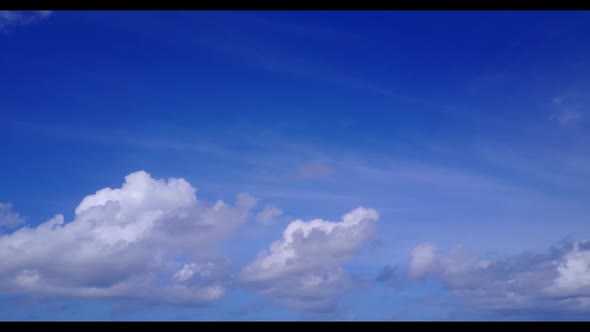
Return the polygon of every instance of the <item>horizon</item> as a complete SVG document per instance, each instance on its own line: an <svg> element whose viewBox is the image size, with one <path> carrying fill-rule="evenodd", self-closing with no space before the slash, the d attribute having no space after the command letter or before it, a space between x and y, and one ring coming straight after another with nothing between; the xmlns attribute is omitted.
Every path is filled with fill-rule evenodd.
<svg viewBox="0 0 590 332"><path fill-rule="evenodd" d="M567 11L0 11L0 60L3 76L0 92L0 152L2 159L0 177L0 320L185 320L228 321L335 320L340 321L587 320L590 310L590 187L589 82L590 73L589 12Z"/></svg>

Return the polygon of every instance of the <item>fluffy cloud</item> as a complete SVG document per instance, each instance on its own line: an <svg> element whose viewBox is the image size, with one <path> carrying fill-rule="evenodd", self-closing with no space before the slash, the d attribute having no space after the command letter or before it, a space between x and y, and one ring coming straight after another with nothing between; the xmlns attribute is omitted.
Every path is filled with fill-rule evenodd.
<svg viewBox="0 0 590 332"><path fill-rule="evenodd" d="M283 211L280 209L274 206L270 205L268 205L256 215L256 221L261 224L266 224L270 223L273 219L282 215Z"/></svg>
<svg viewBox="0 0 590 332"><path fill-rule="evenodd" d="M345 214L340 222L334 222L318 219L308 221L296 220L290 223L283 232L283 238L271 244L269 251L262 251L256 259L244 267L240 275L240 281L259 290L279 303L296 309L313 310L329 310L333 307L336 297L351 287L351 280L342 266L373 238L379 214L374 210L360 207Z"/></svg>
<svg viewBox="0 0 590 332"><path fill-rule="evenodd" d="M414 277L423 275L433 268L435 266L436 254L436 246L430 243L426 243L419 245L412 250L411 255L412 259L409 268L409 274Z"/></svg>
<svg viewBox="0 0 590 332"><path fill-rule="evenodd" d="M234 232L246 219L256 200L247 194L238 195L235 207L221 201L211 204L197 200L194 188L184 179L155 180L148 173L141 171L127 175L121 188L106 188L84 198L75 210L75 218L67 223L60 214L35 227L26 226L0 237L0 288L13 292L60 296L112 298L117 297L163 302L196 304L216 300L223 296L228 278L228 260L216 251L216 244Z"/></svg>
<svg viewBox="0 0 590 332"><path fill-rule="evenodd" d="M0 11L0 31L1 31L10 26L15 26L19 25L22 26L34 23L47 18L51 15L52 11Z"/></svg>
<svg viewBox="0 0 590 332"><path fill-rule="evenodd" d="M549 288L549 291L558 295L569 296L588 296L590 301L590 241L575 243L572 249L566 254L557 268L558 276L555 280L553 285Z"/></svg>
<svg viewBox="0 0 590 332"><path fill-rule="evenodd" d="M0 229L5 228L10 228L18 226L24 223L24 220L17 212L13 211L11 203L4 203L0 202Z"/></svg>
<svg viewBox="0 0 590 332"><path fill-rule="evenodd" d="M455 295L471 304L492 313L497 313L505 317L512 314L541 315L547 319L551 313L588 314L590 310L590 240L571 243L565 243L555 246L545 253L528 253L491 259L484 259L470 253L461 246L454 247L447 253L440 253L435 245L427 243L418 246L411 252L411 260L408 270L409 275L414 278L435 278L442 281Z"/></svg>

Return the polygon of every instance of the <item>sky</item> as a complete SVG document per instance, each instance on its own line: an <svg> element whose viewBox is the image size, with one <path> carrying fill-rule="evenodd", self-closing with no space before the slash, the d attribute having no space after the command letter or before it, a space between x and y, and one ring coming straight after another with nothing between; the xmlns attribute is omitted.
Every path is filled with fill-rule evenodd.
<svg viewBox="0 0 590 332"><path fill-rule="evenodd" d="M582 11L181 11L1 11L0 26L0 320L347 320L585 320L590 313L590 72L590 13Z"/></svg>

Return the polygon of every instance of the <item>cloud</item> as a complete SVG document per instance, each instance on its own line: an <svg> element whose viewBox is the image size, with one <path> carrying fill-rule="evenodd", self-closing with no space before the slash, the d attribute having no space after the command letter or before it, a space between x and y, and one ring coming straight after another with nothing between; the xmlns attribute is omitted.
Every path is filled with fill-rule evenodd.
<svg viewBox="0 0 590 332"><path fill-rule="evenodd" d="M41 20L46 19L52 14L52 11L0 11L0 32L11 26L24 26L35 23Z"/></svg>
<svg viewBox="0 0 590 332"><path fill-rule="evenodd" d="M269 205L265 206L263 210L258 213L255 218L258 223L263 224L269 224L273 219L282 215L283 211L275 206Z"/></svg>
<svg viewBox="0 0 590 332"><path fill-rule="evenodd" d="M549 291L555 294L567 296L573 296L582 295L588 297L588 303L590 308L590 241L585 242L579 242L575 243L573 249L566 254L561 263L557 268L558 276L555 280L553 285L549 288Z"/></svg>
<svg viewBox="0 0 590 332"><path fill-rule="evenodd" d="M583 119L583 115L580 111L570 108L564 107L564 98L560 96L554 96L552 100L553 105L559 109L549 117L549 120L556 121L561 126L566 126L573 125L579 123Z"/></svg>
<svg viewBox="0 0 590 332"><path fill-rule="evenodd" d="M396 265L396 266L387 265L381 269L378 275L375 279L376 282L381 283L386 283L392 285L393 287L397 287L401 286L404 282L401 271L400 267Z"/></svg>
<svg viewBox="0 0 590 332"><path fill-rule="evenodd" d="M414 248L411 253L411 262L409 268L409 274L412 276L420 276L424 274L433 268L436 257L435 254L436 247L430 243L424 243Z"/></svg>
<svg viewBox="0 0 590 332"><path fill-rule="evenodd" d="M328 176L333 173L334 170L332 166L326 162L321 161L317 161L304 165L297 170L296 174L298 178L305 179L311 179L324 177Z"/></svg>
<svg viewBox="0 0 590 332"><path fill-rule="evenodd" d="M236 203L238 207L240 207L248 209L255 207L257 204L257 199L251 195L246 193L241 193L236 196Z"/></svg>
<svg viewBox="0 0 590 332"><path fill-rule="evenodd" d="M557 112L550 117L550 119L558 122L561 126L565 126L577 123L583 119L583 117L582 113L576 110L571 109L567 109L565 110L561 110Z"/></svg>
<svg viewBox="0 0 590 332"><path fill-rule="evenodd" d="M0 202L0 229L5 228L10 228L18 226L24 223L24 219L18 213L13 211L11 203L4 203Z"/></svg>
<svg viewBox="0 0 590 332"><path fill-rule="evenodd" d="M270 249L259 254L257 258L242 269L239 280L271 297L278 303L292 308L311 311L329 311L333 309L335 299L344 292L350 289L352 282L342 265L353 257L373 238L379 214L375 210L359 207L344 215L341 221L337 222L315 219L308 221L296 220L290 223L283 232L283 238L271 244Z"/></svg>
<svg viewBox="0 0 590 332"><path fill-rule="evenodd" d="M590 312L590 240L571 243L562 243L553 247L546 253L526 253L490 259L484 259L469 252L461 246L454 247L447 253L440 253L434 244L427 243L419 245L412 251L408 274L415 279L432 278L439 280L460 299L481 310L504 317L512 315L528 315L525 317L559 317L562 313L586 315Z"/></svg>
<svg viewBox="0 0 590 332"><path fill-rule="evenodd" d="M0 235L0 289L14 293L53 296L103 298L121 298L177 304L202 304L222 298L229 279L227 258L217 252L216 245L235 231L246 219L256 200L247 194L238 195L235 207L220 201L212 204L196 199L196 189L183 179L156 180L143 170L126 176L124 184L117 189L105 188L84 198L76 208L74 220L66 222L61 214L35 227L25 226L9 234Z"/></svg>

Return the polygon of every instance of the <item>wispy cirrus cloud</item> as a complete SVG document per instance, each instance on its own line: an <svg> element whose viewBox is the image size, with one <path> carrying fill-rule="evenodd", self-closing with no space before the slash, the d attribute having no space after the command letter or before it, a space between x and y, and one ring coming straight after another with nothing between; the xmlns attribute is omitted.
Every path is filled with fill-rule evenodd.
<svg viewBox="0 0 590 332"><path fill-rule="evenodd" d="M566 126L571 125L577 123L583 119L583 117L582 113L576 110L572 109L562 109L564 110L560 110L552 115L549 119L556 121L562 126Z"/></svg>
<svg viewBox="0 0 590 332"><path fill-rule="evenodd" d="M44 10L39 11L0 11L0 32L5 30L10 27L17 26L24 26L39 22L50 17L53 11Z"/></svg>
<svg viewBox="0 0 590 332"><path fill-rule="evenodd" d="M297 169L296 176L302 179L308 179L319 178L328 176L334 172L334 167L330 163L323 161L316 161L304 165Z"/></svg>
<svg viewBox="0 0 590 332"><path fill-rule="evenodd" d="M583 113L576 109L568 106L567 99L562 96L554 96L551 100L553 105L558 109L549 117L549 120L556 121L560 126L565 127L574 125L582 121L584 117Z"/></svg>

